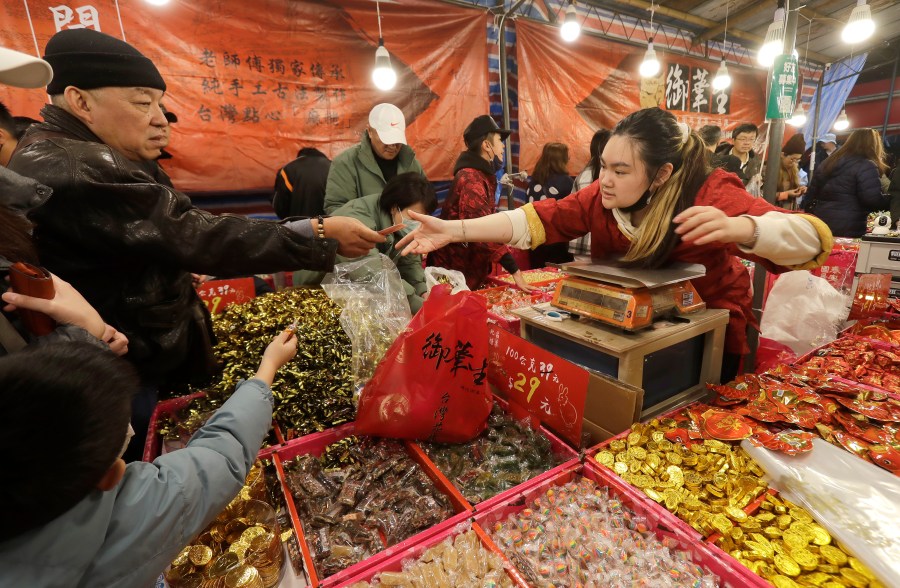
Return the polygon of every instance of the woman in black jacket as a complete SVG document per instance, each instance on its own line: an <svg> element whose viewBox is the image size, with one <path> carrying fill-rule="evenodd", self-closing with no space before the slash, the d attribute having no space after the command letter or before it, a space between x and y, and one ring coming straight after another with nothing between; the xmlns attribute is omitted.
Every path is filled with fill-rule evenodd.
<svg viewBox="0 0 900 588"><path fill-rule="evenodd" d="M827 158L822 166L816 170L803 204L805 210L816 215L828 225L835 237L859 238L865 234L868 214L874 211L887 210L888 202L881 192L880 177L885 168L882 140L878 132L873 129L859 129L852 133L846 143Z"/></svg>

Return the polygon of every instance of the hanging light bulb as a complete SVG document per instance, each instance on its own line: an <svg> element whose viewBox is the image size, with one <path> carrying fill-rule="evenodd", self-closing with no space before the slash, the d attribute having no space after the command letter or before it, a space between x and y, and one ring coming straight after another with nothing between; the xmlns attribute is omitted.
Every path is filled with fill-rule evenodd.
<svg viewBox="0 0 900 588"><path fill-rule="evenodd" d="M731 78L725 60L723 59L712 82L713 89L720 91L727 89L731 84Z"/></svg>
<svg viewBox="0 0 900 588"><path fill-rule="evenodd" d="M396 74L392 67L389 54L383 43L383 39L379 39L379 45L376 51L375 68L372 73L372 78L373 82L378 89L385 91L392 89L395 85L397 80Z"/></svg>
<svg viewBox="0 0 900 588"><path fill-rule="evenodd" d="M153 5L158 6L162 6L167 4L171 1L169 0L145 0L147 3Z"/></svg>
<svg viewBox="0 0 900 588"><path fill-rule="evenodd" d="M775 13L774 19L768 28L763 46L759 49L758 60L759 64L765 67L770 67L774 62L775 57L783 53L784 45L784 19L785 11L783 6L779 6Z"/></svg>
<svg viewBox="0 0 900 588"><path fill-rule="evenodd" d="M653 45L652 37L648 42L648 46L641 64L639 70L641 77L652 77L657 75L661 68L661 67L656 55Z"/></svg>
<svg viewBox="0 0 900 588"><path fill-rule="evenodd" d="M852 44L859 43L871 37L875 29L875 24L872 18L871 10L870 6L866 4L866 0L857 0L857 4L853 9L847 23L842 31L842 39L845 43Z"/></svg>
<svg viewBox="0 0 900 588"><path fill-rule="evenodd" d="M850 122L846 114L845 108L843 109L832 127L837 131L841 131L845 130L850 127Z"/></svg>
<svg viewBox="0 0 900 588"><path fill-rule="evenodd" d="M577 20L577 14L574 2L570 1L566 11L565 20L560 30L560 33L563 40L570 43L575 41L579 37L580 33L581 27Z"/></svg>
<svg viewBox="0 0 900 588"><path fill-rule="evenodd" d="M789 124L796 127L800 127L806 124L807 118L806 112L801 102L798 103L790 119L786 121Z"/></svg>
<svg viewBox="0 0 900 588"><path fill-rule="evenodd" d="M372 73L372 80L375 86L382 91L386 91L391 89L395 86L397 79L396 73L391 66L390 56L384 45L384 41L382 33L380 11L380 5L376 0L376 7L379 32L379 44L376 50L375 59L375 67Z"/></svg>

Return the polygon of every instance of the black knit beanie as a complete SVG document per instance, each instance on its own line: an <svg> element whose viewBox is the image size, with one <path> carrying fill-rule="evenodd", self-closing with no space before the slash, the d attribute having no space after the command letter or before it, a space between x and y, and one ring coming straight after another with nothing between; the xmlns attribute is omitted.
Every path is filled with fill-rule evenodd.
<svg viewBox="0 0 900 588"><path fill-rule="evenodd" d="M114 37L89 29L68 29L55 33L46 46L44 59L51 64L54 74L53 79L47 88L48 95L62 94L67 86L74 86L85 90L106 87L146 87L166 91L166 85L160 73L154 64L131 45Z"/></svg>

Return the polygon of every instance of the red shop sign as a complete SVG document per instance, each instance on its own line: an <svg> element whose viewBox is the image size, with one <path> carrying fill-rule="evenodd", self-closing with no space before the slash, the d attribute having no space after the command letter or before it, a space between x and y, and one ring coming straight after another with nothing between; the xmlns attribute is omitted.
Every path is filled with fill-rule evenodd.
<svg viewBox="0 0 900 588"><path fill-rule="evenodd" d="M494 324L488 323L489 349L488 380L505 395L512 405L517 405L523 408L532 416L577 447L581 442L583 414L590 374L584 369L500 328Z"/></svg>
<svg viewBox="0 0 900 588"><path fill-rule="evenodd" d="M232 304L245 302L255 297L255 285L252 277L220 280L213 280L202 283L197 289L197 293L212 315L219 313Z"/></svg>

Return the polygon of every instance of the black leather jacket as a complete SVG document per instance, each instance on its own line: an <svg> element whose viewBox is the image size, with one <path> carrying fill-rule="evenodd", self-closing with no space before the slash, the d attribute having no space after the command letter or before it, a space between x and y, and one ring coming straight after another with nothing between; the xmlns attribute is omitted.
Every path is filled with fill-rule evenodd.
<svg viewBox="0 0 900 588"><path fill-rule="evenodd" d="M144 380L158 383L170 378L180 381L210 372L212 332L207 311L192 288L190 272L222 277L300 269L327 271L333 267L338 241L306 238L277 223L249 219L234 215L214 215L194 207L186 195L155 182L139 164L130 161L100 140L84 124L60 108L50 105L43 107L44 123L33 125L24 136L9 165L12 170L48 185L54 192L47 202L28 215L35 224L35 238L42 265L73 284L106 320L129 338L129 359L136 365Z"/></svg>

